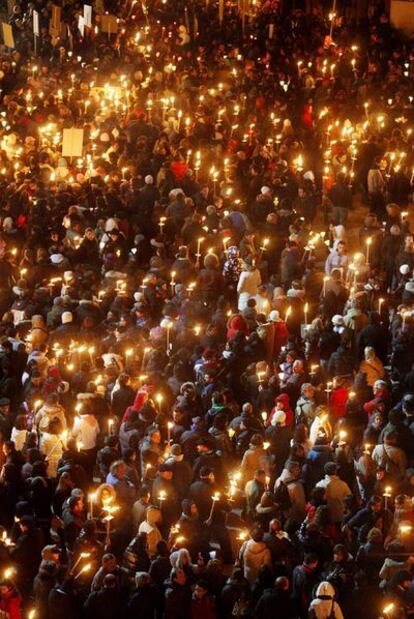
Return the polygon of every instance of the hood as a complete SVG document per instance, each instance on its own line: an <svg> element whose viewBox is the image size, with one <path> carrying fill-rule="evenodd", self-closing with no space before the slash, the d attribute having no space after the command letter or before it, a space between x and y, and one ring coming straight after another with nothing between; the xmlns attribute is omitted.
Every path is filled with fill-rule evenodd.
<svg viewBox="0 0 414 619"><path fill-rule="evenodd" d="M281 393L275 400L275 405L277 402L281 402L283 405L285 411L289 409L290 407L290 403L288 394L284 393Z"/></svg>
<svg viewBox="0 0 414 619"><path fill-rule="evenodd" d="M335 591L333 587L329 582L325 581L322 581L318 586L316 592L316 597L327 597L332 599L335 595Z"/></svg>
<svg viewBox="0 0 414 619"><path fill-rule="evenodd" d="M54 405L48 404L46 403L41 410L43 412L47 414L48 415L52 415L56 414L57 415L62 414L63 410L63 408L59 405Z"/></svg>
<svg viewBox="0 0 414 619"><path fill-rule="evenodd" d="M45 328L45 323L42 315L33 315L32 318L32 328Z"/></svg>
<svg viewBox="0 0 414 619"><path fill-rule="evenodd" d="M161 521L161 517L160 510L157 508L153 507L149 507L146 512L146 523L152 527L156 527L159 522Z"/></svg>
<svg viewBox="0 0 414 619"><path fill-rule="evenodd" d="M234 330L244 330L246 325L244 319L240 316L236 316L231 319L229 327L230 328Z"/></svg>

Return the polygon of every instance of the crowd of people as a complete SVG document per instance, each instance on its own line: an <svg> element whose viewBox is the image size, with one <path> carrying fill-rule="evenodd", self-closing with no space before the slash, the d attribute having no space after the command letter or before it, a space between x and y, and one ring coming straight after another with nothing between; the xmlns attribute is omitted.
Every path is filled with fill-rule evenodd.
<svg viewBox="0 0 414 619"><path fill-rule="evenodd" d="M373 0L362 17L354 3L334 3L334 13L322 3L252 2L95 1L90 15L81 4L18 0L6 18L14 40L2 49L0 81L0 617L42 619L232 619L348 619L362 612L366 618L409 619L414 610L414 240L410 227L414 169L412 79L414 42L392 28L381 1Z"/></svg>

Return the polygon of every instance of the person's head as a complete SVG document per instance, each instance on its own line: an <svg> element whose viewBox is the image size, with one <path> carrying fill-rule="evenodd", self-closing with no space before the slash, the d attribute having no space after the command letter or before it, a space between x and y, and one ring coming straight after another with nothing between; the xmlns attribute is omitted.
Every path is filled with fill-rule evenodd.
<svg viewBox="0 0 414 619"><path fill-rule="evenodd" d="M253 407L251 403L249 402L247 402L242 405L242 414L247 415L252 415L253 413Z"/></svg>
<svg viewBox="0 0 414 619"><path fill-rule="evenodd" d="M118 461L113 462L110 468L110 471L112 475L118 479L121 479L125 477L126 471L126 467L125 463L121 460L116 460Z"/></svg>
<svg viewBox="0 0 414 619"><path fill-rule="evenodd" d="M119 376L118 380L120 387L125 387L129 385L131 380L129 374L123 373Z"/></svg>
<svg viewBox="0 0 414 619"><path fill-rule="evenodd" d="M262 469L257 469L254 474L254 479L258 482L264 485L266 482L266 474L264 470Z"/></svg>
<svg viewBox="0 0 414 619"><path fill-rule="evenodd" d="M374 527L369 530L367 537L368 542L376 543L378 544L382 544L383 539L383 535L381 530L377 528Z"/></svg>
<svg viewBox="0 0 414 619"><path fill-rule="evenodd" d="M338 254L341 255L345 255L346 253L346 243L342 241L338 241L336 249Z"/></svg>
<svg viewBox="0 0 414 619"><path fill-rule="evenodd" d="M375 495L370 498L369 502L369 506L372 512L379 513L382 509L382 500L380 496Z"/></svg>
<svg viewBox="0 0 414 619"><path fill-rule="evenodd" d="M275 586L276 590L286 591L290 590L289 589L290 584L288 578L284 576L281 576L275 579Z"/></svg>
<svg viewBox="0 0 414 619"><path fill-rule="evenodd" d="M14 589L12 582L6 578L4 578L0 580L0 594L1 596L5 596Z"/></svg>
<svg viewBox="0 0 414 619"><path fill-rule="evenodd" d="M339 563L343 561L347 558L348 554L347 555L346 547L342 544L338 544L334 547L333 552L333 558L336 563Z"/></svg>
<svg viewBox="0 0 414 619"><path fill-rule="evenodd" d="M83 512L83 501L81 497L75 495L70 497L68 502L68 506L71 512L76 515L81 516Z"/></svg>
<svg viewBox="0 0 414 619"><path fill-rule="evenodd" d="M282 530L281 521L275 518L271 520L269 524L269 532L272 533L276 533Z"/></svg>
<svg viewBox="0 0 414 619"><path fill-rule="evenodd" d="M135 575L135 587L139 589L144 587L149 584L150 584L151 580L151 579L150 575L146 572L136 572Z"/></svg>
<svg viewBox="0 0 414 619"><path fill-rule="evenodd" d="M199 454L203 454L212 451L214 446L212 440L211 440L207 437L203 438L200 438L198 442L197 443L197 450Z"/></svg>
<svg viewBox="0 0 414 619"><path fill-rule="evenodd" d="M312 399L314 396L315 391L313 386L309 383L304 383L301 388L301 390L302 396L307 398L308 399Z"/></svg>
<svg viewBox="0 0 414 619"><path fill-rule="evenodd" d="M316 554L312 553L306 553L303 561L304 565L308 567L310 569L316 569L318 565L318 557Z"/></svg>
<svg viewBox="0 0 414 619"><path fill-rule="evenodd" d="M198 599L202 599L208 592L208 585L207 581L203 580L198 580L195 585L194 592L196 598Z"/></svg>
<svg viewBox="0 0 414 619"><path fill-rule="evenodd" d="M143 503L148 504L150 499L150 493L148 487L142 485L138 492L138 496L139 500Z"/></svg>
<svg viewBox="0 0 414 619"><path fill-rule="evenodd" d="M10 400L11 399L3 397L5 398L0 398L0 414L4 416L8 416L10 413Z"/></svg>
<svg viewBox="0 0 414 619"><path fill-rule="evenodd" d="M364 352L365 360L369 362L374 360L376 356L374 348L370 346L366 346L364 350Z"/></svg>
<svg viewBox="0 0 414 619"><path fill-rule="evenodd" d="M171 481L173 478L173 470L168 464L164 463L159 465L159 471L160 477L167 481Z"/></svg>
<svg viewBox="0 0 414 619"><path fill-rule="evenodd" d="M103 580L103 585L104 589L115 589L117 585L117 580L115 575L110 573L106 574Z"/></svg>
<svg viewBox="0 0 414 619"><path fill-rule="evenodd" d="M337 467L336 463L332 462L327 462L324 467L324 471L326 475L331 476L336 475L337 471Z"/></svg>
<svg viewBox="0 0 414 619"><path fill-rule="evenodd" d="M111 573L114 572L117 566L117 563L115 555L111 553L107 553L103 555L102 560L102 566L107 573Z"/></svg>
<svg viewBox="0 0 414 619"><path fill-rule="evenodd" d="M254 542L259 543L263 541L264 532L263 531L261 528L256 528L252 531L251 536Z"/></svg>

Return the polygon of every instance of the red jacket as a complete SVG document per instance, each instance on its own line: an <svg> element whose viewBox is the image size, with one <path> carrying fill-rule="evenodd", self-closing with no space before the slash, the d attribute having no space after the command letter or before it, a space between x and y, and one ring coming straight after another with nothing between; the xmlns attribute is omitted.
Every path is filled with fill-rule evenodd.
<svg viewBox="0 0 414 619"><path fill-rule="evenodd" d="M287 328L286 323L282 321L273 323L274 327L274 344L273 351L274 357L278 356L282 347L285 346L288 340L289 332Z"/></svg>
<svg viewBox="0 0 414 619"><path fill-rule="evenodd" d="M283 406L283 410L286 415L286 419L285 423L288 428L292 427L294 423L294 413L290 406L289 396L285 393L281 393L275 400L275 403L282 402ZM270 422L271 422L276 411L276 407L274 407L271 412L270 418Z"/></svg>
<svg viewBox="0 0 414 619"><path fill-rule="evenodd" d="M346 407L349 395L347 390L343 387L339 387L332 392L331 400L331 404L330 408L335 418L341 418L345 416L346 412Z"/></svg>
<svg viewBox="0 0 414 619"><path fill-rule="evenodd" d="M21 606L21 597L14 589L10 589L8 592L1 596L0 603L0 610L8 613L10 619L22 619Z"/></svg>
<svg viewBox="0 0 414 619"><path fill-rule="evenodd" d="M227 330L227 340L230 340L236 335L240 332L247 337L249 334L249 328L247 323L244 318L240 315L235 315L230 319Z"/></svg>
<svg viewBox="0 0 414 619"><path fill-rule="evenodd" d="M215 605L213 599L206 593L201 599L197 598L193 595L191 603L191 619L217 619L217 614L215 609Z"/></svg>

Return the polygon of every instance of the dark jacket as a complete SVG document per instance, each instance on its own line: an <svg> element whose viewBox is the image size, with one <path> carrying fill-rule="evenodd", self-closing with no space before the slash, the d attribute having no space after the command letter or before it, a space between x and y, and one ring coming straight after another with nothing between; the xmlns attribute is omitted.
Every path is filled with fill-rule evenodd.
<svg viewBox="0 0 414 619"><path fill-rule="evenodd" d="M174 582L170 582L166 590L165 597L165 610L164 615L165 619L190 619L191 615L191 589L189 585L180 585Z"/></svg>
<svg viewBox="0 0 414 619"><path fill-rule="evenodd" d="M292 599L291 599L289 591L277 590L271 588L265 589L256 606L255 611L255 615L257 619L273 619L276 612L278 619L292 619L295 614L295 605Z"/></svg>
<svg viewBox="0 0 414 619"><path fill-rule="evenodd" d="M128 619L134 619L138 616L143 619L154 619L157 608L159 608L160 604L159 595L156 588L152 584L148 584L134 590L128 605L127 615Z"/></svg>
<svg viewBox="0 0 414 619"><path fill-rule="evenodd" d="M98 591L92 591L89 595L84 605L84 616L88 619L122 619L125 615L125 611L126 601L125 596L121 596L120 592L115 588L108 588L104 587Z"/></svg>

